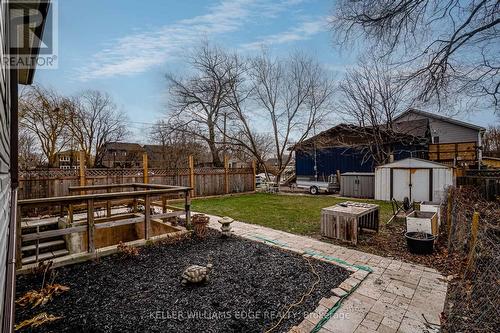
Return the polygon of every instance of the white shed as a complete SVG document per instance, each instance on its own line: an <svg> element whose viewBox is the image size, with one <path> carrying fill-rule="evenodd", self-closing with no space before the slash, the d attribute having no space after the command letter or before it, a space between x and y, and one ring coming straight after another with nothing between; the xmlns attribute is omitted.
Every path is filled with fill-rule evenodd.
<svg viewBox="0 0 500 333"><path fill-rule="evenodd" d="M445 165L431 161L414 158L408 158L377 167L375 171L375 199L388 201L393 198L401 202L406 196L412 201L442 201L447 187L454 184L454 173L453 169Z"/></svg>

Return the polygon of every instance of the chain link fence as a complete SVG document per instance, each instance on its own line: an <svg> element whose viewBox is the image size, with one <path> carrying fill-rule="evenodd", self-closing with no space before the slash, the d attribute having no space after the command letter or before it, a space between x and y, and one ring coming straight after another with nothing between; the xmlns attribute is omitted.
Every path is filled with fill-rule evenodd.
<svg viewBox="0 0 500 333"><path fill-rule="evenodd" d="M454 274L448 277L450 281L448 289L447 300L443 317L443 332L497 332L500 325L500 201L485 201L478 191L470 188L451 188L449 193L448 203L446 208L445 219L449 233L448 242L448 260Z"/></svg>

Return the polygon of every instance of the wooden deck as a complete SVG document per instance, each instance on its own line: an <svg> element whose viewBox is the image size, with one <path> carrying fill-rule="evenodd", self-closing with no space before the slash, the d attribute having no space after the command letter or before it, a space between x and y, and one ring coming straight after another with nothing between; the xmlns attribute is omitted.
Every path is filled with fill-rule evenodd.
<svg viewBox="0 0 500 333"><path fill-rule="evenodd" d="M160 204L163 213L152 215L156 219L185 216L187 228L191 226L190 213L190 193L192 188L188 187L135 183L128 184L84 186L71 187L69 191L81 194L62 197L57 197L21 200L18 203L18 216L16 265L18 269L23 264L37 262L67 254L64 249L40 253L40 251L50 247L54 238L77 233L86 235L87 253L92 254L96 252L95 239L97 230L113 228L133 224L143 224L143 238L148 241L152 235L152 229L151 225L153 201L157 200ZM61 207L60 218L53 217L38 221L34 220L22 221L22 212L25 207L56 206ZM184 209L174 211L169 207L165 196L178 193L184 197ZM123 205L124 199L131 203L131 211L124 214L113 215L113 209L117 204ZM103 207L105 217L96 217L95 213L98 207ZM28 251L35 250L35 256L22 257L23 250ZM64 227L52 228L64 221ZM105 193L92 193L105 190ZM126 189L132 189L132 191L122 191ZM76 220L75 212L79 212ZM34 244L25 244L28 242L34 242ZM141 204L143 210L139 212Z"/></svg>

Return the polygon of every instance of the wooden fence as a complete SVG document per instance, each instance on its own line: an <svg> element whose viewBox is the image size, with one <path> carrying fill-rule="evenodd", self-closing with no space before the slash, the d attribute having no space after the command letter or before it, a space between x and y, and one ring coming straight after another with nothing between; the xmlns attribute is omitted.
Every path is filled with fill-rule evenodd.
<svg viewBox="0 0 500 333"><path fill-rule="evenodd" d="M460 143L455 143L429 144L429 160L439 162L441 163L454 165L456 163L473 163L477 161L477 149L476 142L464 142Z"/></svg>
<svg viewBox="0 0 500 333"><path fill-rule="evenodd" d="M495 201L500 197L500 169L485 169L483 170L467 170L465 176L459 177L458 176L456 182L458 186L471 187L476 189L486 200Z"/></svg>
<svg viewBox="0 0 500 333"><path fill-rule="evenodd" d="M82 168L83 172L76 170L67 170L55 169L20 172L19 187L19 200L49 197L60 197L70 195L69 186L101 185L133 183L143 183L193 187L192 196L208 196L255 191L255 164L247 168L229 168L226 158L225 167L216 168L212 167L195 167L191 157L188 167L176 169L148 169L146 162L144 168L128 169L90 169Z"/></svg>

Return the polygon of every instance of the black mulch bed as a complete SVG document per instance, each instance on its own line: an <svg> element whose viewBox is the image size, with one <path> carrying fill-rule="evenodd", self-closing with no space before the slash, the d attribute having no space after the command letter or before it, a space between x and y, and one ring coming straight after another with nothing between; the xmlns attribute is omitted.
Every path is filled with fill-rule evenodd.
<svg viewBox="0 0 500 333"><path fill-rule="evenodd" d="M278 320L281 311L301 298L316 279L305 259L299 255L235 237L223 240L212 230L205 240L190 239L174 244L153 245L142 249L137 257L128 257L118 254L80 264L58 268L55 282L71 287L70 291L54 297L51 302L33 309L29 306L25 308L16 307L16 324L43 311L64 318L33 330L43 332L136 332L140 331L177 332L261 332L270 327ZM315 290L299 307L295 308L275 332L285 332L302 321L303 317L314 310L321 298L331 295L331 290L348 277L348 272L337 266L314 260L313 265L321 279ZM205 265L210 254L214 265L209 284L183 287L179 283L182 271L191 264ZM40 288L41 280L33 275L17 277L17 298L30 289Z"/></svg>

